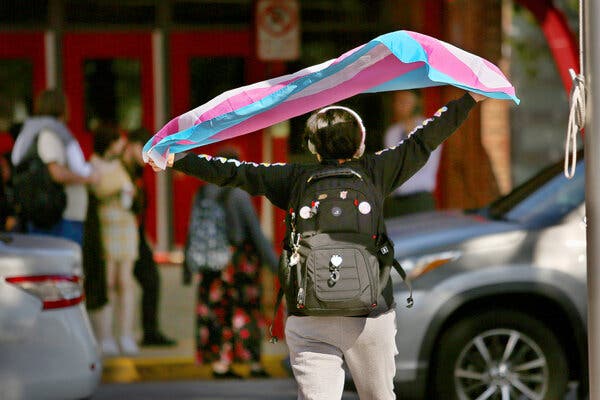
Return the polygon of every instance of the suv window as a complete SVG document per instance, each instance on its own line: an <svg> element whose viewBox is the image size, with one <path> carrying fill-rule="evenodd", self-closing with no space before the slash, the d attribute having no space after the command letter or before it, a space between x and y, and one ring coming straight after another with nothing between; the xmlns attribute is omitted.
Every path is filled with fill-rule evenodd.
<svg viewBox="0 0 600 400"><path fill-rule="evenodd" d="M535 226L544 226L558 222L585 200L585 174L583 158L581 153L573 179L567 179L563 174L564 166L562 161L547 168L523 184L516 188L510 193L492 203L489 208L489 214L492 219L500 219Z"/></svg>

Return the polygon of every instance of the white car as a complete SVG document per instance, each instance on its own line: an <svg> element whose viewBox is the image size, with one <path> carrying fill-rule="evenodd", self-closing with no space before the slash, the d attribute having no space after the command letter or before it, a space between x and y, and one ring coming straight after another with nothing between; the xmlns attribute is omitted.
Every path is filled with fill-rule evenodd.
<svg viewBox="0 0 600 400"><path fill-rule="evenodd" d="M101 356L85 309L82 281L82 260L81 249L76 243L66 240L44 236L0 233L0 397L5 400L28 399L78 399L90 397L99 383L102 371Z"/></svg>

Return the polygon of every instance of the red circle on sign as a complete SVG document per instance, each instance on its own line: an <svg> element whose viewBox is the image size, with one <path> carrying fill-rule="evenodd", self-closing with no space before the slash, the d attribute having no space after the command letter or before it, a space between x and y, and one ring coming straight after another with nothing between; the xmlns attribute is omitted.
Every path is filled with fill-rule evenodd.
<svg viewBox="0 0 600 400"><path fill-rule="evenodd" d="M294 9L284 3L279 4L272 4L266 7L261 13L259 20L261 29L266 31L273 36L282 36L290 32L297 22L297 17Z"/></svg>

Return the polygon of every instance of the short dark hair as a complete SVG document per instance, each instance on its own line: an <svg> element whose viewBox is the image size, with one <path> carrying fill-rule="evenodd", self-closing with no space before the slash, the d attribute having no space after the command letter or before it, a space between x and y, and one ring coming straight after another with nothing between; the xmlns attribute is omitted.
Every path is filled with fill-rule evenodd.
<svg viewBox="0 0 600 400"><path fill-rule="evenodd" d="M118 130L115 126L105 124L101 124L94 132L94 139L93 143L94 147L94 152L100 155L104 155L108 148L116 141L120 139L120 134Z"/></svg>
<svg viewBox="0 0 600 400"><path fill-rule="evenodd" d="M63 92L57 89L47 89L40 93L35 100L34 109L34 113L37 115L51 116L57 118L65 115L66 109L66 98Z"/></svg>
<svg viewBox="0 0 600 400"><path fill-rule="evenodd" d="M304 134L305 138L305 144L309 141L313 144L317 153L324 159L347 159L351 158L355 155L361 144L362 140L362 130L361 126L355 117L347 111L337 108L333 108L322 112L317 112L312 114L307 121Z"/></svg>

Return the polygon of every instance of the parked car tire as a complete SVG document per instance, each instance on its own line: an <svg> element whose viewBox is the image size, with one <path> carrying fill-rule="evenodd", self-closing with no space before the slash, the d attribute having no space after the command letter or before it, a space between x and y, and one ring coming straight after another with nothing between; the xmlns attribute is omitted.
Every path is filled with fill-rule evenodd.
<svg viewBox="0 0 600 400"><path fill-rule="evenodd" d="M563 397L566 390L568 378L568 366L565 351L554 334L544 323L525 313L502 309L490 311L464 318L450 326L442 335L435 352L433 377L435 399L458 399L463 400L481 398L491 399L518 398L526 391L528 395L522 398L551 399L558 399ZM503 391L505 395L510 391L510 397L502 397Z"/></svg>

